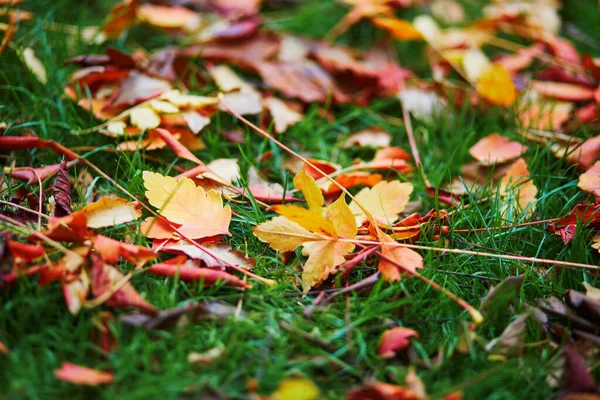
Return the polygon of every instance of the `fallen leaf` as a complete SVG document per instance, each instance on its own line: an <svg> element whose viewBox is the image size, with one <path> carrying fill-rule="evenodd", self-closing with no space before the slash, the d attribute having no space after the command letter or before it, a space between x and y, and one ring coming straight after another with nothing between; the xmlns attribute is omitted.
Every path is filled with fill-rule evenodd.
<svg viewBox="0 0 600 400"><path fill-rule="evenodd" d="M488 69L491 67L491 62L487 56L479 49L470 49L465 51L462 55L462 66L467 78L471 83L476 82L481 75Z"/></svg>
<svg viewBox="0 0 600 400"><path fill-rule="evenodd" d="M109 372L100 371L86 367L67 362L63 362L60 369L55 370L55 374L56 378L69 383L77 385L85 385L94 386L113 383L114 379L114 375Z"/></svg>
<svg viewBox="0 0 600 400"><path fill-rule="evenodd" d="M419 338L419 333L412 329L401 327L396 327L386 330L382 335L378 352L381 358L390 358L395 357L397 351L407 348L410 343L410 337Z"/></svg>
<svg viewBox="0 0 600 400"><path fill-rule="evenodd" d="M68 178L68 169L69 167L67 162L63 160L58 171L55 183L52 188L56 205L54 211L54 216L61 217L68 215L72 213L71 202L71 185Z"/></svg>
<svg viewBox="0 0 600 400"><path fill-rule="evenodd" d="M156 134L177 156L182 158L193 162L199 165L203 165L202 161L197 158L191 151L180 142L179 142L175 136L171 134L167 129L158 128L151 131L151 134Z"/></svg>
<svg viewBox="0 0 600 400"><path fill-rule="evenodd" d="M275 97L269 97L263 100L263 105L270 113L273 119L275 131L278 133L283 133L291 126L296 124L303 119L303 115L299 112L291 107L284 101Z"/></svg>
<svg viewBox="0 0 600 400"><path fill-rule="evenodd" d="M510 276L499 283L496 287L491 286L488 292L481 302L480 311L493 321L495 316L490 316L491 312L500 313L505 313L518 297L524 280L525 274L515 276Z"/></svg>
<svg viewBox="0 0 600 400"><path fill-rule="evenodd" d="M125 315L120 318L121 323L128 326L141 327L149 331L157 329L167 330L171 328L179 322L183 317L187 317L189 321L195 322L208 320L208 321L225 319L233 316L240 317L244 317L246 313L239 313L237 308L222 303L211 301L205 301L201 302L190 302L178 307L166 310L161 310L154 314L134 313Z"/></svg>
<svg viewBox="0 0 600 400"><path fill-rule="evenodd" d="M161 118L158 114L151 106L147 105L147 106L136 107L131 110L129 114L130 122L132 125L137 127L143 130L153 129L159 127L161 122Z"/></svg>
<svg viewBox="0 0 600 400"><path fill-rule="evenodd" d="M143 4L137 8L137 17L140 21L160 28L175 29L183 29L187 31L192 31L200 25L201 21L201 15L184 7L178 6L172 6L148 4Z"/></svg>
<svg viewBox="0 0 600 400"><path fill-rule="evenodd" d="M414 392L407 388L378 381L372 380L355 389L350 391L347 396L347 400L421 400L421 398Z"/></svg>
<svg viewBox="0 0 600 400"><path fill-rule="evenodd" d="M144 170L143 176L146 193L149 203L158 209L160 214L171 222L181 225L178 229L182 234L191 239L195 239L219 235L229 235L229 224L231 220L231 209L228 205L223 207L223 202L220 194L213 190L206 192L203 188L198 186L190 179L183 177L178 181L173 178Z"/></svg>
<svg viewBox="0 0 600 400"><path fill-rule="evenodd" d="M191 364L210 365L216 360L221 357L225 354L225 347L216 347L202 353L194 352L188 353L187 360L190 365Z"/></svg>
<svg viewBox="0 0 600 400"><path fill-rule="evenodd" d="M568 162L576 165L581 169L587 170L593 166L600 156L600 136L595 136L578 145L574 145L566 148L562 147L559 147L553 150L558 158L565 157Z"/></svg>
<svg viewBox="0 0 600 400"><path fill-rule="evenodd" d="M547 230L561 237L565 245L569 243L574 238L578 224L588 224L594 227L600 227L600 205L583 203L575 205L569 214L555 222L551 222L548 226Z"/></svg>
<svg viewBox="0 0 600 400"><path fill-rule="evenodd" d="M221 100L228 108L241 115L250 115L259 114L262 110L262 97L259 92L251 88L246 87L239 91L231 92L223 94ZM228 110L220 104L219 108L225 111Z"/></svg>
<svg viewBox="0 0 600 400"><path fill-rule="evenodd" d="M564 370L560 390L557 396L558 399L570 399L574 400L579 399L586 400L584 399L592 400L597 399L599 394L599 390L583 358L579 353L574 345L569 343L564 348L562 353L565 361Z"/></svg>
<svg viewBox="0 0 600 400"><path fill-rule="evenodd" d="M405 378L405 387L414 393L419 397L417 398L423 399L427 398L427 395L425 385L415 372L415 368L411 365L407 374Z"/></svg>
<svg viewBox="0 0 600 400"><path fill-rule="evenodd" d="M113 226L133 221L137 219L141 216L141 205L136 202L129 202L125 199L116 197L104 197L93 203L87 205L81 209L75 212L75 214L81 214L85 215L87 222L86 226L89 228L100 228Z"/></svg>
<svg viewBox="0 0 600 400"><path fill-rule="evenodd" d="M526 325L525 326L526 321L529 316L529 313L525 313L520 315L509 324L504 330L500 336L490 341L486 346L486 351L504 356L515 353L520 353L524 344L524 337Z"/></svg>
<svg viewBox="0 0 600 400"><path fill-rule="evenodd" d="M85 240L94 234L87 228L99 228L108 227L133 221L141 216L140 203L133 203L121 198L104 197L99 200L84 207L69 215L59 218L55 217L51 219L46 228L42 234L54 240L58 241L77 242ZM41 239L34 233L30 235L30 240L39 240Z"/></svg>
<svg viewBox="0 0 600 400"><path fill-rule="evenodd" d="M144 101L157 97L171 90L171 84L165 80L152 77L148 75L139 72L135 70L131 70L125 79L121 82L118 96L111 105L117 107L132 106ZM149 110L153 110L150 106Z"/></svg>
<svg viewBox="0 0 600 400"><path fill-rule="evenodd" d="M211 122L210 118L202 115L194 111L183 113L183 117L192 133L197 134L206 126Z"/></svg>
<svg viewBox="0 0 600 400"><path fill-rule="evenodd" d="M523 48L512 54L500 57L492 62L495 64L502 65L506 70L512 73L520 71L526 68L534 61L536 57L540 57L544 52L544 47L543 43L536 43L531 46Z"/></svg>
<svg viewBox="0 0 600 400"><path fill-rule="evenodd" d="M430 6L431 12L434 17L439 20L447 24L457 24L463 22L465 18L465 14L464 10L462 6L459 2L452 0L434 0Z"/></svg>
<svg viewBox="0 0 600 400"><path fill-rule="evenodd" d="M248 188L255 199L271 204L278 204L284 202L282 201L289 202L299 201L300 200L288 194L284 199L285 190L281 184L268 182L260 176L258 170L252 166L248 170L247 178L248 176L247 182Z"/></svg>
<svg viewBox="0 0 600 400"><path fill-rule="evenodd" d="M277 389L268 398L272 400L315 400L320 398L321 394L317 386L311 381L305 378L296 378L288 377L279 382Z"/></svg>
<svg viewBox="0 0 600 400"><path fill-rule="evenodd" d="M6 345L1 341L0 342L0 354L2 354L6 355L10 352Z"/></svg>
<svg viewBox="0 0 600 400"><path fill-rule="evenodd" d="M372 21L374 25L390 32L395 39L400 40L423 40L423 35L420 30L416 28L413 24L407 21L398 18L386 17L382 17L378 18L373 18Z"/></svg>
<svg viewBox="0 0 600 400"><path fill-rule="evenodd" d="M267 222L257 225L252 231L258 239L269 244L274 249L280 251L290 251L302 245L304 255L309 257L303 268L302 281L304 293L312 287L324 281L341 264L345 262L344 255L352 251L356 245L351 243L337 241L339 236L349 239L355 239L358 230L352 212L345 201L344 194L326 208L322 208L324 201L320 190L313 179L304 170L293 179L297 189L301 190L309 203L309 210L296 206L274 206L273 210L282 215Z"/></svg>
<svg viewBox="0 0 600 400"><path fill-rule="evenodd" d="M6 237L6 247L14 259L16 264L26 264L37 259L41 257L45 254L45 248L40 244L30 244L18 242Z"/></svg>
<svg viewBox="0 0 600 400"><path fill-rule="evenodd" d="M431 91L426 91L416 88L407 88L399 92L397 96L404 106L411 114L415 118L426 123L431 124L437 119L445 117L444 113L447 112L447 107L446 100Z"/></svg>
<svg viewBox="0 0 600 400"><path fill-rule="evenodd" d="M43 63L39 59L36 55L33 49L29 48L25 48L22 52L21 56L24 63L30 71L37 79L41 83L45 85L47 82L47 75L46 70Z"/></svg>
<svg viewBox="0 0 600 400"><path fill-rule="evenodd" d="M525 160L521 158L512 164L501 179L500 184L499 194L508 199L508 203L504 203L502 214L506 216L506 213L512 210L514 212L525 212L526 215L531 215L535 208L531 206L536 201L536 197L538 190L531 178Z"/></svg>
<svg viewBox="0 0 600 400"><path fill-rule="evenodd" d="M577 101L594 100L594 89L578 85L557 82L543 81L534 81L530 81L532 86L536 91L536 92L544 96L566 101Z"/></svg>
<svg viewBox="0 0 600 400"><path fill-rule="evenodd" d="M197 266L192 263L186 262L185 258L176 257L164 262L152 265L146 272L161 276L170 277L178 277L181 281L188 282L202 282L205 286L209 286L218 282L222 282L227 285L245 288L250 286L246 282L224 271L208 268L202 268Z"/></svg>
<svg viewBox="0 0 600 400"><path fill-rule="evenodd" d="M149 248L121 242L102 235L97 235L93 238L94 242L93 247L103 261L109 264L116 264L120 258L124 258L131 263L136 265L143 264L156 258L156 254Z"/></svg>
<svg viewBox="0 0 600 400"><path fill-rule="evenodd" d="M227 268L227 263L232 264L245 269L252 269L256 261L249 258L242 253L233 249L228 243L203 243L202 246L206 251L199 248L193 244L183 240L180 241L172 244L170 243L162 246L161 251L177 253L182 253L191 258L199 260L203 262L204 266L211 268Z"/></svg>
<svg viewBox="0 0 600 400"><path fill-rule="evenodd" d="M391 135L387 132L380 128L376 127L371 127L360 131L349 136L344 143L344 147L347 148L354 146L364 147L366 146L370 146L378 148L384 148L389 147L391 140Z"/></svg>
<svg viewBox="0 0 600 400"><path fill-rule="evenodd" d="M353 187L361 185L372 187L383 180L383 176L377 173L361 172L351 172L349 173L341 174L335 177L335 181L340 185L347 189ZM320 189L327 195L338 193L342 191L340 187L332 182L322 177L317 183Z"/></svg>
<svg viewBox="0 0 600 400"><path fill-rule="evenodd" d="M584 173L580 175L579 180L578 187L584 191L593 195L598 199L600 196L600 161L598 161Z"/></svg>
<svg viewBox="0 0 600 400"><path fill-rule="evenodd" d="M528 149L523 145L518 142L511 141L507 138L497 133L494 133L478 141L468 152L478 161L484 165L492 165L496 163L503 163L517 158Z"/></svg>
<svg viewBox="0 0 600 400"><path fill-rule="evenodd" d="M90 275L92 286L92 291L95 297L100 297L110 292L114 291L106 301L107 305L118 308L123 307L135 307L148 313L155 313L156 309L141 296L134 288L130 282L121 283L125 276L114 267L107 264L98 256L92 255L92 262ZM114 289L117 284L121 285L115 292Z"/></svg>
<svg viewBox="0 0 600 400"><path fill-rule="evenodd" d="M401 271L407 271L412 274L416 273L418 269L423 269L423 259L421 255L410 248L399 246L397 242L389 235L377 228L379 241L381 242L381 246L382 256L378 265L378 269L386 280L391 281L396 281L401 279Z"/></svg>
<svg viewBox="0 0 600 400"><path fill-rule="evenodd" d="M505 106L511 106L514 102L517 96L517 91L511 79L509 72L502 65L493 65L481 73L478 77L475 85L478 93L485 99L494 104Z"/></svg>
<svg viewBox="0 0 600 400"><path fill-rule="evenodd" d="M410 195L413 191L413 187L411 183L402 183L398 181L381 181L371 188L363 188L359 193L355 195L355 199L349 205L351 211L356 217L356 221L358 225L362 225L367 218L363 211L358 205L359 204L368 210L376 220L378 224L386 226L392 225L398 218L398 214L404 210L409 200Z"/></svg>

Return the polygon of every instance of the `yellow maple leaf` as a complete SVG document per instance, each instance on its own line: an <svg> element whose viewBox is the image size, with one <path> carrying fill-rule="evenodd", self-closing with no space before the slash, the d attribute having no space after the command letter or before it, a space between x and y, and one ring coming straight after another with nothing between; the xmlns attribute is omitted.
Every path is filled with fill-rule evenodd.
<svg viewBox="0 0 600 400"><path fill-rule="evenodd" d="M477 78L475 86L477 91L480 95L491 103L504 106L509 106L513 104L517 96L517 91L506 68L500 65L494 65L481 73Z"/></svg>
<svg viewBox="0 0 600 400"><path fill-rule="evenodd" d="M269 244L274 249L280 251L291 251L302 245L304 253L308 258L303 269L302 279L303 289L305 293L312 287L321 283L341 264L345 261L344 255L352 251L356 245L339 239L355 239L358 229L353 214L345 200L344 194L328 207L322 208L324 200L320 191L314 180L303 170L295 177L294 182L297 188L303 192L311 208L307 209L297 206L276 206L272 209L281 215L267 222L258 225L252 230L258 239Z"/></svg>
<svg viewBox="0 0 600 400"><path fill-rule="evenodd" d="M363 188L355 197L349 206L356 218L357 224L361 225L367 218L364 212L359 206L360 203L375 219L379 225L392 225L398 218L398 214L404 210L411 194L413 190L412 183L402 183L398 181L381 181L371 188Z"/></svg>
<svg viewBox="0 0 600 400"><path fill-rule="evenodd" d="M184 177L178 180L174 178L156 173L144 171L143 176L146 195L150 204L157 208L161 215L173 223L181 225L178 230L189 239L196 239L219 235L230 235L228 228L231 220L231 209L228 205L224 207L221 195L212 189L207 192L202 188L198 186L190 179Z"/></svg>

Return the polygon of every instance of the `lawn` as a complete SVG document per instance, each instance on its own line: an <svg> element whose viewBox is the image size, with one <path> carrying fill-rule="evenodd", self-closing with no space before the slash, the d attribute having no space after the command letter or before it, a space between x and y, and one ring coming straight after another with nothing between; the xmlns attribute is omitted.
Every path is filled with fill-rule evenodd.
<svg viewBox="0 0 600 400"><path fill-rule="evenodd" d="M21 276L11 285L0 280L0 340L10 351L0 353L0 398L246 398L259 395L268 397L285 378L307 378L319 388L319 398L343 398L349 390L373 379L402 386L412 367L433 399L460 391L466 399L551 398L561 386L550 378L562 371L563 347L570 339L550 337L530 318L516 349L500 354L486 350L486 343L500 336L509 323L544 299L555 297L562 300L569 289L585 292L584 282L600 287L595 271L560 263L599 264L598 251L590 246L595 232L581 224L567 245L543 223L510 227L523 223L563 217L577 204L595 199L577 187L581 171L552 151L551 143L531 141L522 135L515 108L464 103L428 121L411 117L411 124L424 173L434 188L445 188L472 158L468 150L481 139L495 132L528 146L523 155L538 193L529 210L507 214L505 201L491 182L465 196L455 208L441 202L442 192L429 195L427 183L418 170L405 174L387 171L383 178L410 182L415 187L410 198L422 215L433 209L450 211L449 218L429 225L414 243L434 250L416 249L423 258L422 279L406 276L394 283L381 279L368 288L333 297L327 304L311 309L321 292L347 286L338 273L303 296L300 279L306 258L300 250L281 256L253 234L251 229L277 215L247 196L225 201L234 212L225 242L255 260L253 274L278 282L273 286L245 277L253 286L242 290L219 282L211 286L145 273L123 259L114 265L124 274L135 271L130 282L142 297L161 311L193 302L216 302L233 307L225 317L188 318L167 329L150 330L124 323L120 318L132 310L108 306L84 307L75 315L68 310L59 281L41 287L36 276ZM108 46L129 53L141 48L149 52L171 45L181 45L187 40L141 24L101 44L88 43L77 28L101 25L115 2L109 0L24 0L22 9L32 11L34 18L21 22L11 45L0 56L0 123L5 124L4 135L20 136L29 131L74 150L105 174L82 162L69 169L71 179L89 173L89 178L74 179L71 194L74 211L105 195L128 197L114 182L146 204L143 170L173 176L196 165L175 155L170 149L122 151L115 148L122 141L98 133L72 134L96 126L102 122L64 95L64 89L79 66L63 64L76 55L103 54ZM392 134L392 144L412 155L402 106L397 97L376 97L366 105L305 103L303 119L276 138L304 156L348 166L357 158L370 160L376 152L372 147L342 147L351 133L376 126ZM205 163L218 159L237 159L243 177L237 186L244 187L251 165L267 173L269 180L292 190L294 175L282 167L289 154L225 111L217 111L200 135L207 146L192 153ZM261 11L264 29L323 39L346 13L349 7L332 1L267 1ZM390 41L385 32L364 19L342 34L336 43L365 50L384 44L403 66L429 82L432 75L422 41ZM596 0L569 2L560 12L563 25L561 36L570 40L580 52L600 57L600 9ZM431 281L478 309L491 286L523 273L523 284L507 303L499 303L476 328L472 316L448 296L425 281ZM57 379L55 372L64 361L114 373L114 383L98 386L74 385ZM62 157L46 148L10 152L0 148L2 165L39 167L59 163ZM383 331L398 326L414 329L419 335L395 357L386 360L377 353ZM149 247L153 244L140 227L141 220L99 229L100 234L120 241ZM15 180L5 170L0 188L0 210L15 212L7 203L21 188L37 195L40 186ZM31 47L46 69L47 83L43 84L24 66L19 52ZM372 256L351 271L348 284L359 282L377 272L377 256ZM37 230L37 217L24 228L0 219L0 230L25 243L28 230ZM109 353L98 344L98 325L109 314L107 327L117 343ZM578 338L592 375L598 376L597 348ZM460 1L470 21L481 16L483 0ZM597 126L583 124L567 133L584 141L597 135ZM190 363L188 356L218 348L222 353L209 363ZM214 83L193 82L187 87L192 94L209 95L218 90ZM406 21L428 11L425 5L396 11ZM0 277L12 268L12 261L3 245L0 249ZM221 132L239 128L244 142L227 141ZM189 60L190 68L205 69L203 59ZM449 227L443 236L436 235L433 228L443 223ZM492 253L487 255L438 250L445 249ZM53 176L43 183L49 197ZM532 262L532 258L558 261L550 264Z"/></svg>

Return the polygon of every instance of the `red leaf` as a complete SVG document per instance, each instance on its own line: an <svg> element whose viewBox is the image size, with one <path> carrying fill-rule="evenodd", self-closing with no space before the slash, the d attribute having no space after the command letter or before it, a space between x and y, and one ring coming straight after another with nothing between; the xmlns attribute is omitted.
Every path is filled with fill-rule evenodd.
<svg viewBox="0 0 600 400"><path fill-rule="evenodd" d="M45 251L44 247L39 244L28 244L17 242L7 238L6 243L7 247L11 254L16 260L16 261L28 263L44 255Z"/></svg>
<svg viewBox="0 0 600 400"><path fill-rule="evenodd" d="M22 167L17 167L10 169L8 175L13 178L19 180L27 181L28 184L38 184L38 177L42 181L56 174L60 170L61 164L54 164L48 166L36 168ZM69 167L77 163L77 160L74 160L67 163Z"/></svg>
<svg viewBox="0 0 600 400"><path fill-rule="evenodd" d="M167 145L177 156L188 160L203 166L203 162L194 155L173 136L170 132L165 129L157 128L153 130Z"/></svg>
<svg viewBox="0 0 600 400"><path fill-rule="evenodd" d="M94 239L94 248L102 260L109 264L115 264L121 257L133 264L144 263L153 259L156 258L156 254L149 248L120 242L102 235L97 235Z"/></svg>
<svg viewBox="0 0 600 400"><path fill-rule="evenodd" d="M48 225L46 229L42 234L56 241L77 242L85 240L93 234L87 228L87 218L85 214L77 212L60 218L53 218ZM31 240L39 240L37 233L32 233L29 238Z"/></svg>
<svg viewBox="0 0 600 400"><path fill-rule="evenodd" d="M68 172L69 166L67 162L63 160L59 165L58 174L54 185L52 188L54 195L56 206L54 213L55 217L61 217L72 214L71 201L71 185L68 179Z"/></svg>
<svg viewBox="0 0 600 400"><path fill-rule="evenodd" d="M193 265L185 263L185 257L179 256L161 263L155 264L146 271L161 276L172 277L179 276L179 279L185 282L195 282L202 281L208 286L223 280L225 284L242 288L249 287L246 282L224 271L208 268L197 267Z"/></svg>
<svg viewBox="0 0 600 400"><path fill-rule="evenodd" d="M66 382L78 385L85 385L96 386L102 384L108 384L113 382L114 376L112 373L101 371L78 365L67 362L63 362L60 369L55 370L55 376L59 379Z"/></svg>
<svg viewBox="0 0 600 400"><path fill-rule="evenodd" d="M65 156L68 160L74 160L79 157L77 154L57 143L53 141L48 141L37 137L25 136L0 136L0 148L10 151L19 150L26 150L36 148L52 148L57 154Z"/></svg>
<svg viewBox="0 0 600 400"><path fill-rule="evenodd" d="M391 358L395 356L397 351L405 349L410 343L409 339L412 337L419 338L418 332L410 328L396 327L395 328L389 329L384 332L381 338L379 349L379 355L383 358Z"/></svg>
<svg viewBox="0 0 600 400"><path fill-rule="evenodd" d="M600 226L600 204L591 204L583 203L575 206L569 214L558 221L549 224L547 228L548 231L561 237L565 245L569 243L574 237L578 224L590 224L594 227Z"/></svg>
<svg viewBox="0 0 600 400"><path fill-rule="evenodd" d="M377 381L371 381L358 388L354 389L348 393L347 400L421 400L421 397L408 388Z"/></svg>
<svg viewBox="0 0 600 400"><path fill-rule="evenodd" d="M554 98L565 101L577 101L594 100L594 90L588 87L567 83L562 83L547 81L538 81L532 80L531 83L532 87L540 94L544 96Z"/></svg>
<svg viewBox="0 0 600 400"><path fill-rule="evenodd" d="M98 297L109 291L113 290L114 285L120 283L124 277L117 269L109 265L105 264L103 260L98 256L92 255L91 279L92 283L92 289L94 296ZM120 289L113 293L107 301L108 305L114 307L136 307L148 313L155 313L156 309L141 296L134 288L130 282L126 282Z"/></svg>

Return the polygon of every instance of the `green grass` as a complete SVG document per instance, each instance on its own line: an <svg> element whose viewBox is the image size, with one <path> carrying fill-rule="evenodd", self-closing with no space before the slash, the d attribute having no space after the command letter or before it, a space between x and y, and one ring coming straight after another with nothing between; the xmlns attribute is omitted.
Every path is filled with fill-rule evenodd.
<svg viewBox="0 0 600 400"><path fill-rule="evenodd" d="M380 282L370 292L337 298L309 319L302 314L315 297L300 297L299 278L303 259L300 254L285 264L251 234L250 228L274 215L247 202L231 204L236 214L231 225L231 245L257 259L255 273L280 282L272 288L259 284L243 292L220 286L209 288L139 273L131 280L135 288L158 309L171 308L192 300L217 300L243 308L246 318L199 322L171 330L150 332L113 323L110 327L118 341L117 351L106 356L92 341L93 319L99 309L84 309L75 317L68 312L58 283L40 289L35 278L22 278L9 290L0 290L0 340L12 350L9 355L0 355L0 398L202 398L213 392L225 398L245 398L247 381L253 378L259 382L259 394L270 394L284 376L305 375L319 386L325 398L337 398L370 377L402 385L410 363L405 360L382 361L377 354L378 339L386 326L400 325L416 329L420 335L411 359L431 395L441 396L462 388L467 398L550 398L556 391L546 383L546 376L555 369L560 352L548 346L528 346L521 357L513 357L504 362L490 361L482 344L499 335L513 317L505 310L476 330L482 342L475 341L465 353L459 350L470 320L468 314L442 294L415 278L391 284ZM46 67L49 79L47 86L38 83L11 48L0 57L0 119L11 127L4 134L17 135L28 129L67 146L112 146L115 142L101 135L71 136L69 131L93 127L97 121L60 94L74 68L61 65L73 55L99 53L104 49L84 44L79 38L45 28L44 21L86 26L99 24L111 6L112 1L37 0L28 5L36 15L35 21L21 25L14 45L33 48ZM536 272L540 265L481 257L422 251L426 263L422 274L477 307L491 285L511 275L526 274L516 305L517 312L542 297L561 296L566 288L583 290L582 281L599 284L593 276L580 270L548 268L555 273L546 279ZM467 151L477 140L495 131L517 140L516 123L497 111L466 107L451 120L441 120L431 125L413 122L425 171L434 185L446 184L470 158ZM390 123L386 116L402 118L401 107L395 99L379 99L368 107L345 106L334 109L337 120L333 124L320 117L313 106L303 121L283 135L283 142L309 155L347 165L359 154L366 157L370 150L334 151L349 133L375 124L393 133L393 143L409 150L405 129ZM508 230L466 234L451 232L446 238L452 248L475 249L471 244L498 251L559 260L598 264L598 255L589 246L590 232L580 231L568 247L541 225ZM533 219L546 219L566 214L571 207L587 198L577 187L577 174L564 162L555 158L547 148L530 143L525 157L539 191ZM247 129L245 145L223 142L218 129L242 125L221 113L202 134L208 148L196 154L204 161L227 157L238 157L243 174L263 152L272 151L275 157L259 166L271 170L270 179L289 184L292 177L280 167L284 152ZM291 9L266 10L267 27L321 38L344 15L344 9L333 3L313 0ZM168 151L155 152L166 164L149 163L140 153L121 154L98 151L87 158L137 197L143 199L142 170L170 173L172 164L187 165ZM99 388L82 388L58 381L52 372L64 361L115 371L116 383ZM490 200L465 209L451 217L452 230L499 226L501 202ZM600 42L598 2L587 0L566 8L564 18ZM175 41L146 28L138 27L110 45L129 51L139 45L151 50ZM57 155L39 149L3 155L2 162L36 166L59 162ZM339 42L368 49L382 34L363 21L351 29ZM422 44L398 44L401 64L426 77ZM201 352L223 345L227 353L208 367L188 365L187 354ZM135 243L149 244L134 224L107 229L101 232L116 239L131 237ZM416 186L411 200L422 200L422 212L439 206L426 193L424 184L416 173L408 179ZM282 321L330 345L325 349L280 327ZM110 183L99 177L94 188L99 194L120 194ZM351 277L354 282L373 273L374 265L361 265ZM85 190L76 187L72 203L77 207L85 203ZM424 235L418 244L441 246L431 235ZM540 339L533 326L528 328L528 343ZM599 56L599 50L577 42L581 49ZM583 129L574 135L587 138L594 134ZM122 261L118 266L122 271L132 270L132 266ZM82 166L70 170L76 176ZM9 185L10 193L20 185ZM115 319L124 312L114 310Z"/></svg>

